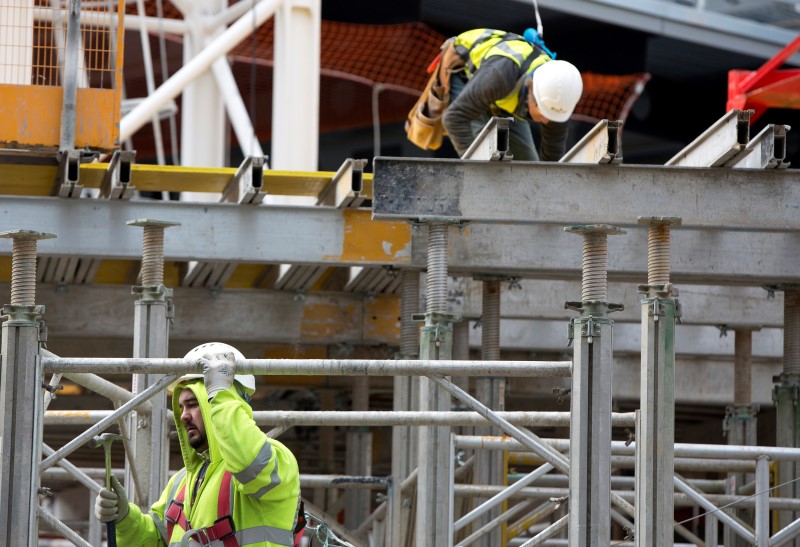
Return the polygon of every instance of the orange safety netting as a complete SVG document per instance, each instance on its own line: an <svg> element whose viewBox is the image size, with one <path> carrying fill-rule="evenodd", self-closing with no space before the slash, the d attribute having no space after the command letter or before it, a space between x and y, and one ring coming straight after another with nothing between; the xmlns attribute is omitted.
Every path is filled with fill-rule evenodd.
<svg viewBox="0 0 800 547"><path fill-rule="evenodd" d="M322 21L321 30L320 132L359 128L403 121L428 79L426 68L437 54L446 37L422 23L375 25ZM270 140L271 127L274 24L270 19L237 46L228 56L232 63L232 69L243 99L254 117L253 123L260 140ZM575 118L585 121L597 121L601 119L623 120L649 77L646 73L620 76L584 73L584 96L576 109ZM181 17L167 0L162 4L165 17ZM156 0L148 0L146 7L149 16L156 15ZM181 37L169 36L172 45L180 45ZM178 69L171 58L170 73ZM128 5L128 11L135 12L135 6Z"/></svg>

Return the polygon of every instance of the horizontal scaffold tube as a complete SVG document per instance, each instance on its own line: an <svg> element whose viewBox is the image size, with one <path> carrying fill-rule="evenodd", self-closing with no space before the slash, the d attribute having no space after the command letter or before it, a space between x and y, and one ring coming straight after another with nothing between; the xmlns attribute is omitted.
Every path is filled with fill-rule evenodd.
<svg viewBox="0 0 800 547"><path fill-rule="evenodd" d="M568 493L568 488L540 487L527 487L517 491L511 499L549 498L558 498L565 497ZM483 485L455 484L454 489L455 496L488 497L498 494L507 487L496 485ZM717 505L734 505L738 508L746 508L751 509L755 507L755 499L750 496L743 496L712 494L705 494L705 499ZM768 502L771 509L800 511L800 499L771 497ZM674 493L675 506L693 506L698 505L684 493ZM635 492L623 490L613 490L614 494L629 502L634 502Z"/></svg>
<svg viewBox="0 0 800 547"><path fill-rule="evenodd" d="M246 359L237 361L236 370L239 374L272 375L371 376L414 376L421 375L515 377L567 377L571 375L571 361L510 361L402 360L343 360L321 359ZM145 373L156 374L171 374L202 373L202 366L198 360L158 358L43 358L42 363L44 373L60 372L65 373L83 372L125 374Z"/></svg>
<svg viewBox="0 0 800 547"><path fill-rule="evenodd" d="M673 446L675 457L705 458L714 459L734 459L739 460L754 459L760 456L767 456L773 460L784 461L800 461L800 448L794 448L763 446L729 445L720 445L677 443ZM519 451L524 450L523 445L515 440L504 437L474 436L467 436L457 435L454 440L456 448L486 449ZM635 442L628 445L621 441L612 441L611 446L612 454L631 455L635 454ZM569 439L546 439L545 442L557 450L562 451L569 449Z"/></svg>
<svg viewBox="0 0 800 547"><path fill-rule="evenodd" d="M487 420L475 412L396 411L253 411L253 418L258 425L313 426L462 426L487 425ZM549 427L570 426L570 412L503 412L494 413L515 425ZM86 425L94 423L107 416L112 411L100 410L91 411L78 410L74 411L46 411L44 421L44 425ZM617 426L635 426L635 413L612 413L612 425Z"/></svg>

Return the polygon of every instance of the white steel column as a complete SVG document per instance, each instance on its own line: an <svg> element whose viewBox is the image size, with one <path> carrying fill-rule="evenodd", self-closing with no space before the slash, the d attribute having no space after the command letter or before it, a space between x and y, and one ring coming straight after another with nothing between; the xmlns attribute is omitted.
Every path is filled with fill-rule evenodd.
<svg viewBox="0 0 800 547"><path fill-rule="evenodd" d="M197 166L220 167L225 166L227 141L226 136L225 112L223 99L212 72L206 70L183 90L181 109L181 164L185 166ZM183 50L184 65L186 65L225 30L222 26L207 30L202 23L203 18L217 15L224 10L227 4L227 0L194 0L189 11L183 15L190 22L189 32L184 35Z"/></svg>
<svg viewBox="0 0 800 547"><path fill-rule="evenodd" d="M271 156L271 164L274 169L316 171L318 167L321 18L321 0L285 0L275 14Z"/></svg>

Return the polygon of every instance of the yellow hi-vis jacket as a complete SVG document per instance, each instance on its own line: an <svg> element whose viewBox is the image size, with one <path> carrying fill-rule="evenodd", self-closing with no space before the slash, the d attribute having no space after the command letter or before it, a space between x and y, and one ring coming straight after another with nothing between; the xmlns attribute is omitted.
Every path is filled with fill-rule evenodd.
<svg viewBox="0 0 800 547"><path fill-rule="evenodd" d="M213 526L217 516L220 487L226 470L232 474L231 513L239 546L268 547L294 545L293 532L297 519L300 489L298 464L291 451L278 441L268 438L254 422L251 408L233 389L218 393L210 403L202 379L186 385L178 385L173 394L173 410L185 467L170 479L160 498L146 515L131 502L129 514L116 525L117 543L122 546L179 546L186 530L174 523L171 537L167 537L166 510L185 484L184 513L192 530ZM201 408L208 441L208 460L204 459L189 444L187 433L180 419L179 396L183 389L192 389ZM197 547L201 544L191 539L189 545ZM223 545L218 539L210 545ZM196 486L202 473L202 481Z"/></svg>
<svg viewBox="0 0 800 547"><path fill-rule="evenodd" d="M501 56L511 59L521 70L521 76L513 90L505 97L495 102L494 105L506 112L517 115L521 88L525 78L541 65L551 60L549 56L520 36L515 34L493 29L475 29L463 33L455 37L453 44L456 51L466 63L465 70L467 78L471 78L481 65L482 61L493 56Z"/></svg>

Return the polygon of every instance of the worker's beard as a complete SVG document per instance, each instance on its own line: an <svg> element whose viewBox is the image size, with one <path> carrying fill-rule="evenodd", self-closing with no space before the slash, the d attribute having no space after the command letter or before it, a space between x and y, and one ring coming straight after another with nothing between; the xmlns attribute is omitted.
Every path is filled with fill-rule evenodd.
<svg viewBox="0 0 800 547"><path fill-rule="evenodd" d="M200 431L200 429L192 426L187 426L187 435L188 441L190 446L198 452L204 451L207 447L207 437L205 433Z"/></svg>

